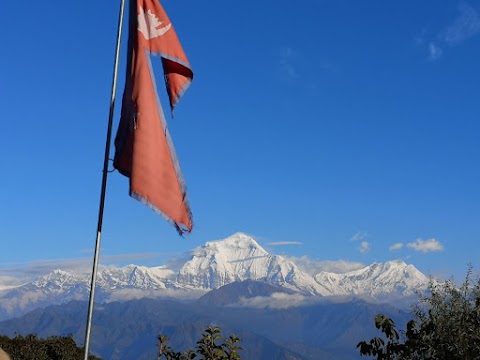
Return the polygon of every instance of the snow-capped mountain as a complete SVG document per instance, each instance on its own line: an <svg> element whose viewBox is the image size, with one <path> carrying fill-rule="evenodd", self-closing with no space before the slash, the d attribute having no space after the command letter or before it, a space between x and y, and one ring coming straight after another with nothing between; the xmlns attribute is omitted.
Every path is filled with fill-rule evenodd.
<svg viewBox="0 0 480 360"><path fill-rule="evenodd" d="M276 286L280 286L304 295L321 296L362 296L378 299L389 295L406 296L413 294L417 290L425 289L429 279L412 265L408 265L399 260L382 263L376 263L361 269L342 274L322 272L313 276L301 270L294 262L279 255L270 254L251 237L242 233L237 233L223 240L211 241L193 250L189 258L177 272L163 266L149 267L130 265L121 268L111 267L102 267L98 273L96 299L99 302L147 297L157 297L194 298L204 294L208 291L232 283L247 280L261 281ZM0 293L0 319L20 315L37 307L63 303L73 300L84 300L88 298L90 279L91 274L81 274L60 270L56 270L24 285L13 288L4 288Z"/></svg>
<svg viewBox="0 0 480 360"><path fill-rule="evenodd" d="M157 290L171 288L177 288L177 285L168 279L176 274L171 270L164 267L148 267L133 265L129 265L122 268L109 267L102 270L98 275L97 283L99 287L106 291L126 288L147 289Z"/></svg>
<svg viewBox="0 0 480 360"><path fill-rule="evenodd" d="M129 265L121 268L111 267L102 267L97 275L97 286L102 290L107 292L125 288L146 289L157 289L177 288L176 284L171 282L169 279L174 273L173 271L164 267L148 267L133 265ZM51 293L57 293L77 287L83 287L88 288L90 283L90 274L78 274L71 272L60 270L56 270L26 285L26 288L33 289L43 289L47 290Z"/></svg>
<svg viewBox="0 0 480 360"><path fill-rule="evenodd" d="M177 279L179 283L197 288L212 289L238 281L251 280L260 280L274 285L278 285L309 294L319 294L322 289L312 277L303 272L292 262L280 256L270 254L264 249L251 237L241 233L237 233L223 240L208 242L203 246L194 250L192 257L180 270Z"/></svg>
<svg viewBox="0 0 480 360"><path fill-rule="evenodd" d="M321 272L313 277L300 270L295 263L281 256L270 254L248 235L237 233L223 240L209 242L193 251L192 258L181 268L176 281L184 285L197 288L214 289L234 282L248 280L259 280L274 285L281 286L307 294L327 296L350 295L360 295L375 298L389 294L401 296L408 296L414 294L416 290L425 289L429 279L412 265L408 265L399 259L382 263L375 263L361 269L341 274L326 272Z"/></svg>
<svg viewBox="0 0 480 360"><path fill-rule="evenodd" d="M405 296L412 295L418 290L424 290L429 281L428 277L419 271L412 265L408 265L400 259L383 263L376 263L361 269L342 274L338 274L326 272L321 272L314 277L318 284L326 291L322 293L330 295L363 295L373 297L373 298L388 294Z"/></svg>
<svg viewBox="0 0 480 360"><path fill-rule="evenodd" d="M84 300L88 299L90 287L91 275L83 273L79 274L58 269L29 283L4 291L0 298L0 319L21 315L35 308L64 303L74 300ZM121 268L111 267L102 267L97 275L96 301L100 302L118 300L124 300L145 297L169 297L175 294L184 297L186 292L194 292L194 289L186 288L168 278L176 276L173 271L164 267L148 267L129 265Z"/></svg>

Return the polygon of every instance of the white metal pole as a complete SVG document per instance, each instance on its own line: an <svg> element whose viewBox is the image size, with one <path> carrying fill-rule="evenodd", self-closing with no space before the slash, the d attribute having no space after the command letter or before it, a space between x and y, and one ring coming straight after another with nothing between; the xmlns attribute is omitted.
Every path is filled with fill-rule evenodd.
<svg viewBox="0 0 480 360"><path fill-rule="evenodd" d="M102 230L103 217L105 201L106 190L108 171L110 151L113 122L115 99L117 83L118 67L124 14L125 0L121 0L119 15L117 35L113 73L112 88L107 133L104 160L100 200L98 218L96 240L93 264L89 301L87 321L85 334L84 353L84 360L88 360L90 344L91 331L94 303L96 282L100 247Z"/></svg>

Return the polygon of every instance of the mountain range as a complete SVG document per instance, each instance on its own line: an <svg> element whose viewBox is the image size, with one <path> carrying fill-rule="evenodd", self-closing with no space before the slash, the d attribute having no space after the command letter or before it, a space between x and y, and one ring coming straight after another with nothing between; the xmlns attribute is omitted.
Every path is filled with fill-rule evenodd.
<svg viewBox="0 0 480 360"><path fill-rule="evenodd" d="M175 271L164 266L150 267L131 265L119 268L115 267L102 267L98 273L96 302L106 302L144 298L191 299L198 298L208 292L226 285L247 280L253 280L287 290L292 294L300 295L304 298L317 297L355 296L374 301L383 301L390 298L404 298L426 288L429 279L412 265L408 265L400 260L372 264L361 269L343 273L322 272L315 274L309 274L299 268L295 262L285 257L269 253L251 237L242 233L237 233L225 239L207 242L203 246L193 249L190 257ZM87 273L75 273L58 269L31 282L4 290L0 296L0 320L22 315L36 308L66 303L72 300L87 300L91 275Z"/></svg>
<svg viewBox="0 0 480 360"><path fill-rule="evenodd" d="M289 258L269 253L251 237L241 232L222 240L212 241L192 250L189 257L175 267L162 266L150 267L131 265L123 267L101 267L98 274L93 330L92 351L105 359L150 359L156 356L156 337L161 334L171 338L171 346L178 350L193 348L207 325L221 326L225 337L233 333L242 338L243 358L251 360L273 358L281 360L344 360L359 357L355 345L360 341L377 335L372 321L377 313L393 316L400 329L407 322L409 314L393 306L427 288L429 279L414 267L400 260L372 264L356 270L342 273L326 272L311 273ZM0 283L0 334L10 335L34 333L41 337L72 334L79 345L83 343L90 278L90 273L79 273L58 269L27 283L15 287Z"/></svg>
<svg viewBox="0 0 480 360"><path fill-rule="evenodd" d="M185 301L154 299L141 299L125 301L116 301L96 305L93 321L91 351L104 359L119 360L139 360L156 358L156 339L158 335L165 335L171 339L169 343L176 351L194 347L207 325L219 326L226 337L233 333L241 338L241 358L252 360L274 359L279 360L345 360L359 357L355 345L360 341L377 335L373 323L374 316L379 312L394 318L398 326L403 328L408 318L407 314L387 304L372 304L360 299L333 300L329 297L309 297L312 301L299 306L288 306L293 298L298 300L305 296L287 289L252 280L229 284L209 292L197 300ZM19 333L24 335L34 333L41 337L72 334L78 344L83 343L87 306L87 301L71 301L64 304L38 308L22 316L0 322L1 334L12 336ZM272 297L278 301L266 301Z"/></svg>

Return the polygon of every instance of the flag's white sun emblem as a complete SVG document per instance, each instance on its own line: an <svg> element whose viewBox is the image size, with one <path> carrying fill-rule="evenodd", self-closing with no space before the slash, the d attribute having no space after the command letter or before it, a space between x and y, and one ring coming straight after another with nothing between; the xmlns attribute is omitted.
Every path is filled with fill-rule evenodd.
<svg viewBox="0 0 480 360"><path fill-rule="evenodd" d="M163 23L158 19L156 15L149 10L146 13L143 8L140 7L140 12L138 15L138 29L144 36L148 40L162 36L171 28L171 23L168 24L162 27Z"/></svg>

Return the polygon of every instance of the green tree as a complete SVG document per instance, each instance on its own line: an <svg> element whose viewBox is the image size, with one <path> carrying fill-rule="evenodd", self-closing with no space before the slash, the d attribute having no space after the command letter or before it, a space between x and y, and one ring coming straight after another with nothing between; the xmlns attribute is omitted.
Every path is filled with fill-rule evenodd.
<svg viewBox="0 0 480 360"><path fill-rule="evenodd" d="M174 351L167 343L170 339L163 335L158 336L158 360L162 359L171 360L190 360L199 357L198 359L205 360L242 360L238 352L238 351L243 349L239 345L241 339L231 334L225 341L221 342L223 338L219 327L211 327L209 326L202 335L201 339L197 341L195 350L189 349L183 353Z"/></svg>
<svg viewBox="0 0 480 360"><path fill-rule="evenodd" d="M400 337L395 328L395 324L393 320L381 314L375 316L375 324L376 328L381 330L384 335L385 339L378 337L372 338L369 342L363 341L357 344L357 348L359 348L361 355L368 355L376 357L379 360L389 360L396 359L398 354L404 353L405 345L399 342Z"/></svg>
<svg viewBox="0 0 480 360"><path fill-rule="evenodd" d="M396 332L394 321L383 315L377 315L375 319L375 325L384 335L385 340L380 337L375 337L368 342L363 340L356 345L362 356L373 356L378 359L419 360L461 360L480 359L480 279L473 283L471 279L472 272L470 267L463 283L459 288L451 279L439 284L431 279L428 289L428 295L423 298L420 304L414 307L412 311L415 319L408 322L406 330L401 332L402 337Z"/></svg>
<svg viewBox="0 0 480 360"><path fill-rule="evenodd" d="M229 338L226 339L224 344L222 345L226 356L227 356L226 359L231 360L240 360L241 358L239 354L238 355L238 351L243 349L237 344L242 340L234 335L230 335Z"/></svg>
<svg viewBox="0 0 480 360"><path fill-rule="evenodd" d="M6 336L0 336L0 348L7 352L13 360L82 360L84 357L83 349L76 346L76 344L71 335L65 337L55 336L44 339L38 338L35 334L30 334L25 336L17 335L12 339ZM90 354L89 359L92 360L101 360L101 359Z"/></svg>
<svg viewBox="0 0 480 360"><path fill-rule="evenodd" d="M204 333L202 338L197 343L196 349L198 354L203 356L203 359L214 360L219 360L223 359L224 352L222 345L217 344L222 338L219 327L211 327L209 326Z"/></svg>

